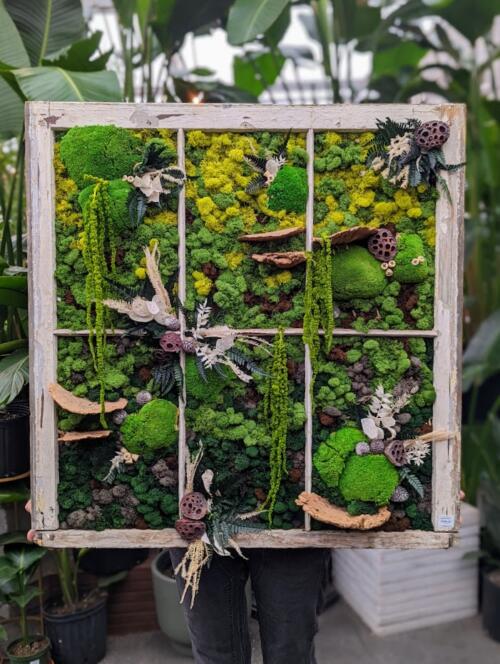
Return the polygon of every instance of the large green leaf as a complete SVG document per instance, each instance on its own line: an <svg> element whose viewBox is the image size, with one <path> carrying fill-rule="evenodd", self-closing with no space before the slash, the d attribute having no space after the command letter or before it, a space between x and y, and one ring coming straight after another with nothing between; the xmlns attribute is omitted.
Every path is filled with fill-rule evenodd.
<svg viewBox="0 0 500 664"><path fill-rule="evenodd" d="M27 309L27 280L25 277L15 276L2 276L0 278L0 305Z"/></svg>
<svg viewBox="0 0 500 664"><path fill-rule="evenodd" d="M285 61L284 57L280 55L274 55L270 53L262 53L258 55L251 54L246 57L235 57L233 64L235 85L239 88L249 92L257 97L266 89L271 86L279 75Z"/></svg>
<svg viewBox="0 0 500 664"><path fill-rule="evenodd" d="M0 556L0 587L1 587L10 582L15 576L17 572L16 566L12 562L7 556L3 555L4 556Z"/></svg>
<svg viewBox="0 0 500 664"><path fill-rule="evenodd" d="M22 482L10 482L7 484L0 484L0 505L17 502L24 502L29 499L29 491L26 485Z"/></svg>
<svg viewBox="0 0 500 664"><path fill-rule="evenodd" d="M5 80L0 78L0 115L1 119L0 128L0 140L5 140L19 135L22 127L24 108L24 103L20 97Z"/></svg>
<svg viewBox="0 0 500 664"><path fill-rule="evenodd" d="M20 608L24 608L35 598L40 596L41 592L38 587L32 586L21 592L11 595L10 600Z"/></svg>
<svg viewBox="0 0 500 664"><path fill-rule="evenodd" d="M61 52L43 61L43 65L59 67L66 70L79 72L90 71L99 71L105 69L108 60L113 51L108 51L93 58L98 50L102 35L102 31L96 31L88 37L72 44Z"/></svg>
<svg viewBox="0 0 500 664"><path fill-rule="evenodd" d="M374 54L373 61L373 78L384 76L397 75L400 70L405 67L415 68L419 62L427 52L427 50L411 42L402 42L395 46L379 51Z"/></svg>
<svg viewBox="0 0 500 664"><path fill-rule="evenodd" d="M277 46L284 36L290 25L291 15L291 11L290 4L287 4L277 19L265 33L266 43L272 46Z"/></svg>
<svg viewBox="0 0 500 664"><path fill-rule="evenodd" d="M479 37L486 34L491 28L495 16L499 14L499 8L498 3L493 0L456 0L442 8L436 8L432 7L428 14L437 14L445 19L455 28L470 40L474 41Z"/></svg>
<svg viewBox="0 0 500 664"><path fill-rule="evenodd" d="M259 35L265 33L279 17L290 0L236 0L229 13L227 27L228 39L231 44L237 45L245 43L254 39Z"/></svg>
<svg viewBox="0 0 500 664"><path fill-rule="evenodd" d="M14 67L29 66L29 58L18 30L15 24L6 9L3 0L0 0L0 61L5 62Z"/></svg>
<svg viewBox="0 0 500 664"><path fill-rule="evenodd" d="M500 371L500 310L497 310L485 320L482 323L476 333L470 341L463 357L463 392L467 391L473 383L480 385L483 382L489 377Z"/></svg>
<svg viewBox="0 0 500 664"><path fill-rule="evenodd" d="M14 72L17 83L28 100L61 101L120 101L122 97L120 86L115 72L109 71L87 72L79 72L67 71L58 67L45 67L20 68Z"/></svg>
<svg viewBox="0 0 500 664"><path fill-rule="evenodd" d="M6 554L8 560L19 572L31 572L33 568L47 553L47 549L42 548L31 544L21 544L19 545L13 545Z"/></svg>
<svg viewBox="0 0 500 664"><path fill-rule="evenodd" d="M9 355L4 357L0 361L0 408L12 402L22 389L29 379L28 364L28 354L26 350L19 350Z"/></svg>
<svg viewBox="0 0 500 664"><path fill-rule="evenodd" d="M339 29L340 34L339 37L342 42L348 42L354 39L360 39L372 33L378 26L381 20L380 9L364 3L354 2L351 0L332 0L334 11L334 20Z"/></svg>
<svg viewBox="0 0 500 664"><path fill-rule="evenodd" d="M29 56L32 65L40 65L43 59L49 55L57 52L74 42L80 40L84 35L85 27L80 0L4 0L8 11L19 31Z"/></svg>

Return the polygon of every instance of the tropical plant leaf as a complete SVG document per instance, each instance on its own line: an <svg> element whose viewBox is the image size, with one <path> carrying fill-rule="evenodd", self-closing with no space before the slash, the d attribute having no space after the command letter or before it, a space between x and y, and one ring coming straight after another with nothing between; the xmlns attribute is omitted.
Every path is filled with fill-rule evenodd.
<svg viewBox="0 0 500 664"><path fill-rule="evenodd" d="M236 56L233 61L233 68L235 85L241 89L249 92L257 97L274 83L278 77L286 59L281 55L276 55L272 53L261 53L259 54L251 53L245 56Z"/></svg>
<svg viewBox="0 0 500 664"><path fill-rule="evenodd" d="M41 67L21 68L13 72L14 77L22 92L28 100L42 99L48 101L120 101L122 97L120 86L115 72L110 71L84 72L67 71L59 67L53 67L39 66Z"/></svg>
<svg viewBox="0 0 500 664"><path fill-rule="evenodd" d="M30 493L26 485L22 482L13 483L13 482L6 485L0 485L0 505L9 503L20 502L25 502L29 497Z"/></svg>
<svg viewBox="0 0 500 664"><path fill-rule="evenodd" d="M54 67L59 67L68 71L86 72L95 71L104 70L113 50L100 54L93 58L99 50L99 46L103 33L100 31L96 31L88 37L72 44L58 53L54 54L49 58L45 58L41 64Z"/></svg>
<svg viewBox="0 0 500 664"><path fill-rule="evenodd" d="M259 35L264 33L274 24L291 0L274 0L270 3L269 0L236 0L229 12L227 27L228 39L231 44L238 45L245 43L254 39Z"/></svg>
<svg viewBox="0 0 500 664"><path fill-rule="evenodd" d="M15 24L7 10L4 3L0 1L0 61L6 63L12 67L22 67L29 66L30 62L29 57L18 30Z"/></svg>
<svg viewBox="0 0 500 664"><path fill-rule="evenodd" d="M41 591L38 587L34 586L27 587L27 589L20 593L10 594L10 601L17 605L19 608L23 608L27 606L33 599L41 595Z"/></svg>
<svg viewBox="0 0 500 664"><path fill-rule="evenodd" d="M146 198L140 191L136 190L131 194L129 201L129 214L131 223L134 228L137 228L140 224L145 215L147 207Z"/></svg>
<svg viewBox="0 0 500 664"><path fill-rule="evenodd" d="M500 370L500 310L497 310L486 319L482 323L477 331L470 341L464 354L463 361L463 391L466 392L473 384L480 385L488 378Z"/></svg>
<svg viewBox="0 0 500 664"><path fill-rule="evenodd" d="M47 553L47 549L28 544L13 546L8 551L6 555L11 564L20 572L30 573L34 567Z"/></svg>
<svg viewBox="0 0 500 664"><path fill-rule="evenodd" d="M12 402L29 380L28 362L29 360L27 350L21 349L5 357L0 360L0 408Z"/></svg>

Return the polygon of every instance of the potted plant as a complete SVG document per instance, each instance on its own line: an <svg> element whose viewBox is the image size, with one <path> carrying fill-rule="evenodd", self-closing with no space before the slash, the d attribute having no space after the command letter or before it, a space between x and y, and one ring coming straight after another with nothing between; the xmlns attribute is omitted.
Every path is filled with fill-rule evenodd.
<svg viewBox="0 0 500 664"><path fill-rule="evenodd" d="M0 543L5 545L4 554L0 556L0 601L16 607L19 612L19 627L20 635L9 642L6 649L7 657L12 664L50 664L50 642L48 638L39 634L30 634L28 626L27 609L30 602L40 595L40 590L31 582L41 560L47 552L45 549L30 545L25 542L19 544L20 538L18 534L9 534L5 537L1 538ZM6 640L7 634L4 628L0 625L0 637Z"/></svg>
<svg viewBox="0 0 500 664"><path fill-rule="evenodd" d="M29 450L29 407L27 401L19 397L28 380L28 361L27 340L25 332L25 312L27 305L27 290L26 277L22 275L2 275L0 277L0 306L6 314L0 326L0 478L14 477L28 472L30 467Z"/></svg>
<svg viewBox="0 0 500 664"><path fill-rule="evenodd" d="M46 602L43 613L45 630L53 645L53 656L56 664L96 664L102 660L106 653L107 619L106 605L107 595L104 587L117 578L101 579L97 586L89 590L79 586L79 564L87 549L81 549L74 553L72 549L57 549L55 553L60 592L53 598Z"/></svg>

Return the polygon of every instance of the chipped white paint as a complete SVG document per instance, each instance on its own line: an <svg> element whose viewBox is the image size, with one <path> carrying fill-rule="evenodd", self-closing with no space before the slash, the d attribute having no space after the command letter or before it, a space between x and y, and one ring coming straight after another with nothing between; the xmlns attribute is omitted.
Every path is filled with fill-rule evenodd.
<svg viewBox="0 0 500 664"><path fill-rule="evenodd" d="M398 122L413 117L422 121L442 119L451 123L451 134L444 151L450 164L464 160L465 109L459 105L350 105L286 107L251 105L127 104L32 102L26 105L27 151L27 187L29 234L30 293L31 411L33 526L38 532L41 543L50 546L148 547L179 546L183 543L174 530L121 530L97 532L58 529L57 509L58 447L54 405L47 392L47 385L56 379L57 337L86 336L87 330L56 329L54 269L54 213L53 132L83 125L112 124L128 128L167 128L176 130L179 165L184 165L184 130L193 129L243 131L257 129L307 131L309 194L306 215L306 249L312 247L314 132L320 130L359 131L375 129L377 119L389 116ZM456 525L460 454L460 393L459 352L461 340L461 290L463 247L463 197L464 173L460 172L446 176L454 203L441 196L437 208L437 232L435 326L433 330L371 330L366 333L340 328L333 330L336 337L425 337L435 339L434 383L437 393L434 411L434 428L456 432L456 437L447 442L434 445L433 494L433 520L436 530L453 531ZM253 547L420 548L446 548L452 544L453 536L448 532L407 531L402 533L322 531L309 531L310 521L306 515L304 530L275 530L242 535L237 539L241 546ZM305 489L310 490L312 466L312 406L308 387L312 379L309 351L306 347L306 408ZM179 199L179 292L181 300L185 297L186 282L185 227L185 194L182 190ZM183 492L185 453L184 393L180 403L179 452L180 475L179 494ZM244 329L238 333L274 335L277 329ZM288 328L285 333L291 336L302 336L302 328Z"/></svg>

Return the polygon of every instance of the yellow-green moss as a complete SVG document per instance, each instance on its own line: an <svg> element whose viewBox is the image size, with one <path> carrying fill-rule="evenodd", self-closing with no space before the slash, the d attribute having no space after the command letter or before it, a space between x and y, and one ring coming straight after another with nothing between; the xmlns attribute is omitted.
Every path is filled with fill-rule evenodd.
<svg viewBox="0 0 500 664"><path fill-rule="evenodd" d="M385 275L381 269L380 264L369 252L366 248L353 244L345 249L339 249L332 257L333 269L333 293L334 301L338 300L345 301L357 298L371 298L381 294L387 282Z"/></svg>

